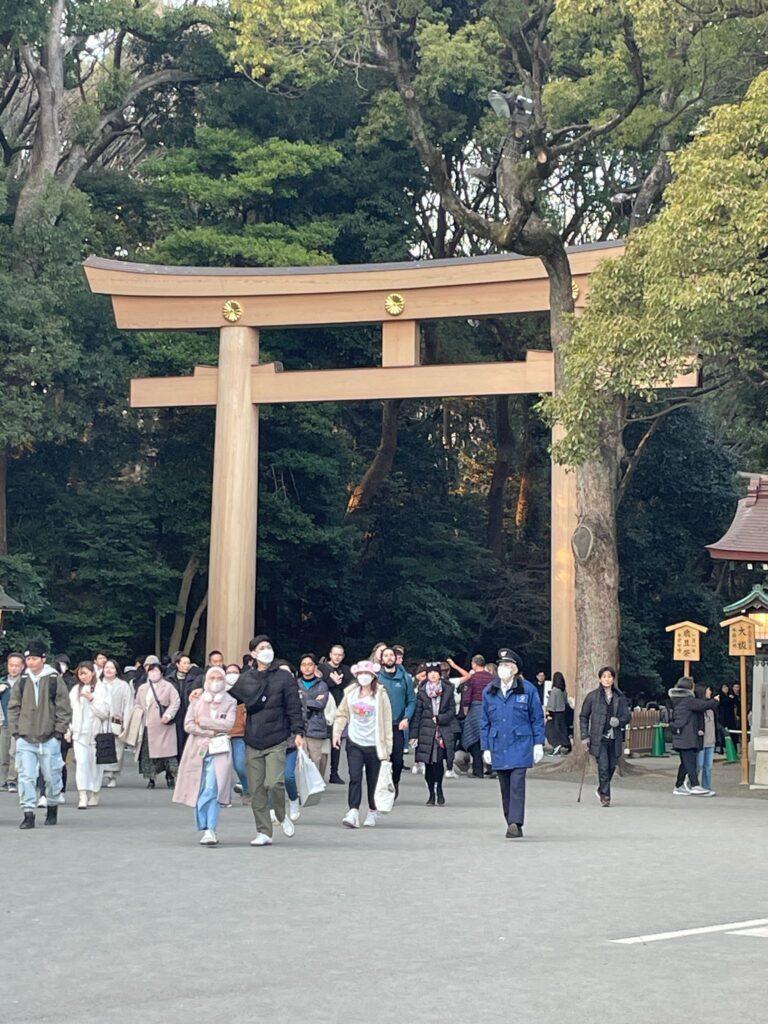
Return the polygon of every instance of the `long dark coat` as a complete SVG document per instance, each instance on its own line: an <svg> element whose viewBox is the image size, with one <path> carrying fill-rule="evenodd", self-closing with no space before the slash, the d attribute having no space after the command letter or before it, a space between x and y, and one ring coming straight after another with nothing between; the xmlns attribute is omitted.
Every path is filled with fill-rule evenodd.
<svg viewBox="0 0 768 1024"><path fill-rule="evenodd" d="M426 764L441 760L443 755L435 745L435 734L437 727L445 744L444 755L450 764L452 760L457 724L454 685L450 683L443 683L443 688L438 715L434 716L432 700L427 694L425 684L419 689L416 700L416 707L410 723L410 736L417 739L416 754L416 761Z"/></svg>
<svg viewBox="0 0 768 1024"><path fill-rule="evenodd" d="M614 729L613 743L616 756L620 756L623 748L624 728L631 722L631 710L626 697L616 686L612 686L613 696L609 707L602 692L604 688L600 685L586 696L580 712L580 730L582 739L589 738L589 751L595 758L599 755L602 739L608 731L610 717L617 717L620 725Z"/></svg>

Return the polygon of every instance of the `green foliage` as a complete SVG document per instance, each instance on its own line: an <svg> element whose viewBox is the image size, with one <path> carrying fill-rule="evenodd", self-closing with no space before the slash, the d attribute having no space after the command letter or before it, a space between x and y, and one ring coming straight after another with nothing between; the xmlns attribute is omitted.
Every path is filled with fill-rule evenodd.
<svg viewBox="0 0 768 1024"><path fill-rule="evenodd" d="M708 369L725 368L728 373L749 371L759 365L761 354L748 339L765 333L768 323L764 296L767 282L765 243L768 233L768 72L756 78L742 104L718 107L704 123L693 142L672 158L676 178L667 190L665 207L658 218L631 238L624 259L604 263L593 277L589 305L565 351L566 390L545 404L553 418L564 424L569 437L558 449L558 458L573 464L593 455L599 446L605 413L616 394L655 401L659 382L669 383L694 360Z"/></svg>

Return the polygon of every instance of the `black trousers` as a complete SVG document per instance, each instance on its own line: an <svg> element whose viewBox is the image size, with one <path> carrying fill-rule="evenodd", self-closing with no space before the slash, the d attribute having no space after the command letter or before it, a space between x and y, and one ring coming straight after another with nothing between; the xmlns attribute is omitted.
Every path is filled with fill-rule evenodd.
<svg viewBox="0 0 768 1024"><path fill-rule="evenodd" d="M676 787L678 788L682 786L687 774L691 787L695 787L699 785L697 766L697 756L698 752L697 748L677 750L681 761L677 772Z"/></svg>
<svg viewBox="0 0 768 1024"><path fill-rule="evenodd" d="M470 753L472 760L472 774L476 777L482 778L484 774L481 744L479 740L475 743L470 745L468 751Z"/></svg>
<svg viewBox="0 0 768 1024"><path fill-rule="evenodd" d="M610 784L615 771L619 756L616 752L616 746L613 739L608 740L602 739L597 757L598 777L598 791L602 796L610 797Z"/></svg>
<svg viewBox="0 0 768 1024"><path fill-rule="evenodd" d="M349 808L359 809L362 797L362 784L363 770L365 770L369 810L375 810L375 791L379 775L380 763L376 747L362 747L347 739L347 755L349 775L349 787L348 804Z"/></svg>
<svg viewBox="0 0 768 1024"><path fill-rule="evenodd" d="M393 780L396 792L399 790L399 784L404 765L404 755L405 733L398 728L399 722L393 721L393 745L391 757Z"/></svg>
<svg viewBox="0 0 768 1024"><path fill-rule="evenodd" d="M425 764L425 780L430 796L434 797L435 793L442 798L443 792L442 784L443 782L445 761L441 759L440 761L433 763Z"/></svg>
<svg viewBox="0 0 768 1024"><path fill-rule="evenodd" d="M338 748L332 745L331 752L331 778L338 776L341 751L341 746Z"/></svg>
<svg viewBox="0 0 768 1024"><path fill-rule="evenodd" d="M522 826L524 822L525 806L526 774L527 768L515 768L513 769L496 769L500 784L503 810L507 824L515 824Z"/></svg>

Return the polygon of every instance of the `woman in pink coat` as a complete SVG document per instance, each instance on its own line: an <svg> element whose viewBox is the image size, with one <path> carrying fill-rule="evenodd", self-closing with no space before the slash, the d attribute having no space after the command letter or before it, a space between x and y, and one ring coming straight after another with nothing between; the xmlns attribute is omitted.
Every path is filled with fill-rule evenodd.
<svg viewBox="0 0 768 1024"><path fill-rule="evenodd" d="M179 770L173 801L195 807L197 829L202 831L201 845L213 846L218 844L216 833L221 805L231 804L232 782L232 757L229 736L235 722L237 701L226 692L226 677L222 668L212 666L206 674L202 695L191 701L185 719L184 726L189 739L185 745Z"/></svg>
<svg viewBox="0 0 768 1024"><path fill-rule="evenodd" d="M176 730L173 722L180 706L180 697L174 686L164 678L159 664L151 664L147 670L147 681L140 686L136 695L135 707L141 710L143 717L143 735L139 752L139 771L148 780L147 788L155 789L155 775L164 770L168 788L174 787L178 763L177 756L178 752Z"/></svg>

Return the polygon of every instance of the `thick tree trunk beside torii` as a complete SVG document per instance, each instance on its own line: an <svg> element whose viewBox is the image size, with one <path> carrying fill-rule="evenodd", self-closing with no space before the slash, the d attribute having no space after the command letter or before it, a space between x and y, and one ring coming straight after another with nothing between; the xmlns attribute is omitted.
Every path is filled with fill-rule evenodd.
<svg viewBox="0 0 768 1024"><path fill-rule="evenodd" d="M346 515L348 516L370 509L381 490L392 468L397 447L398 435L398 418L403 399L391 399L383 402L380 440L375 454L361 481L354 489L347 506Z"/></svg>

